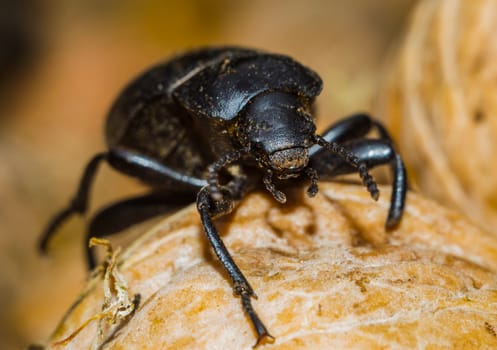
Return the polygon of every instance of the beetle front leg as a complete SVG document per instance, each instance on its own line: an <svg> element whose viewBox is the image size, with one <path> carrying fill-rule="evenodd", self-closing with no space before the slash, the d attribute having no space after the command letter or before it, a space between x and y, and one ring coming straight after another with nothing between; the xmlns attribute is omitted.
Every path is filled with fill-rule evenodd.
<svg viewBox="0 0 497 350"><path fill-rule="evenodd" d="M258 298L250 285L248 281L234 261L223 242L212 220L213 217L223 215L228 213L234 208L234 201L226 195L219 201L214 201L208 187L204 187L199 193L197 199L197 208L199 212L204 230L211 245L216 255L231 279L234 293L241 297L242 306L244 311L250 319L257 333L257 341L254 347L258 345L263 339L268 338L275 339L269 333L267 329L253 308L251 301L251 297Z"/></svg>

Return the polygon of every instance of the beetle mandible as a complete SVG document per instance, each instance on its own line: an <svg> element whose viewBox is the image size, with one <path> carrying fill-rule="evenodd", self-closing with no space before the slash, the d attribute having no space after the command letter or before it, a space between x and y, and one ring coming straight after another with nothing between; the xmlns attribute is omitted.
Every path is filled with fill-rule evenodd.
<svg viewBox="0 0 497 350"><path fill-rule="evenodd" d="M339 175L357 172L373 198L378 199L379 191L367 169L388 163L393 175L393 187L386 228L390 229L398 224L402 216L407 189L407 176L403 162L384 127L366 114L356 114L343 119L318 136L312 114L314 100L322 88L322 81L316 73L287 56L237 47L213 47L187 52L146 71L129 84L116 100L107 117L105 133L108 150L94 156L87 165L76 194L68 206L54 217L42 235L39 248L46 253L49 240L60 225L73 214L84 214L88 207L89 191L99 164L104 161L119 171L139 179L153 188L148 194L115 203L100 211L90 220L86 238L113 234L133 224L180 207L195 201L208 240L231 280L234 291L241 299L243 309L251 320L257 334L257 344L266 337L272 337L252 306L251 299L255 293L225 247L213 223L215 217L229 213L244 195L263 184L278 202L284 203L287 197L279 188L303 179L309 179L308 196L314 196L318 191L318 179L331 179ZM90 268L95 267L95 257L88 247L87 256ZM364 138L372 129L376 129L379 139Z"/></svg>

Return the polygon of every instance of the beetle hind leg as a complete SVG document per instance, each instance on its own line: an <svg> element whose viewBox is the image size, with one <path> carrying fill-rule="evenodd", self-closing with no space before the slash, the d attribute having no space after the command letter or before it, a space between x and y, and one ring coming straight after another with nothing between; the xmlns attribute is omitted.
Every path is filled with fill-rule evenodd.
<svg viewBox="0 0 497 350"><path fill-rule="evenodd" d="M108 236L121 232L133 225L144 221L151 218L166 214L179 209L195 201L195 194L191 192L159 191L154 191L141 196L125 199L107 206L99 211L90 221L85 239L85 243L89 242L90 238ZM97 262L94 249L86 245L86 252L87 261L90 271L94 268Z"/></svg>
<svg viewBox="0 0 497 350"><path fill-rule="evenodd" d="M83 215L87 211L89 196L89 192L100 163L107 158L107 153L103 152L97 154L90 160L85 169L76 194L67 207L54 216L45 229L42 234L39 243L39 250L43 253L47 253L48 245L52 237L59 227L71 216L75 214Z"/></svg>

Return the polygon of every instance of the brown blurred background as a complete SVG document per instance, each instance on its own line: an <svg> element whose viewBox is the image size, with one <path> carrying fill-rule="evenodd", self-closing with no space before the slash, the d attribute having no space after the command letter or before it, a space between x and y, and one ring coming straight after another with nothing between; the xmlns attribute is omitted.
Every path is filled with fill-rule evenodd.
<svg viewBox="0 0 497 350"><path fill-rule="evenodd" d="M415 0L306 0L249 1L209 0L184 1L176 0L106 0L0 0L0 301L0 348L15 349L45 340L83 286L86 274L83 258L83 220L71 219L54 239L49 259L38 256L35 249L38 236L51 215L65 205L74 192L83 167L91 155L103 148L102 125L107 110L123 85L142 70L178 51L202 45L236 44L249 46L287 54L317 71L325 81L324 90L318 100L318 125L321 129L332 120L359 110L369 110L390 48L402 31ZM92 208L140 190L138 185L103 166L93 190Z"/></svg>

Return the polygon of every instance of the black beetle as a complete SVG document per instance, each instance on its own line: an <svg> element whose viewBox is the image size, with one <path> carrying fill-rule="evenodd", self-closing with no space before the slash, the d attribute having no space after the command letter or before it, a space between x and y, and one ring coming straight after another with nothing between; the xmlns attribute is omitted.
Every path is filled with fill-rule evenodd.
<svg viewBox="0 0 497 350"><path fill-rule="evenodd" d="M235 294L240 296L244 310L250 318L257 333L257 344L270 335L252 307L251 300L255 295L247 280L234 262L219 236L212 219L230 212L237 201L262 183L278 202L284 203L287 197L276 187L291 184L303 177L311 180L307 191L310 196L316 195L318 178L330 179L338 175L357 172L374 199L378 199L379 191L367 169L389 163L393 176L393 189L386 227L391 228L398 224L402 216L407 188L407 179L404 165L384 127L366 114L352 115L331 126L321 136L317 135L312 115L314 99L322 90L322 81L316 73L287 56L236 47L220 47L196 50L175 57L146 71L124 89L108 114L105 133L108 151L97 154L86 167L76 195L67 207L52 219L42 236L39 248L45 253L50 238L63 221L72 214L84 214L87 209L89 190L99 163L105 161L119 171L138 178L153 188L149 194L116 203L99 212L90 222L87 237L107 235L117 232L134 223L196 201L203 226L214 251L231 279ZM364 138L373 128L381 136L377 140ZM87 249L90 268L95 266L94 254Z"/></svg>

